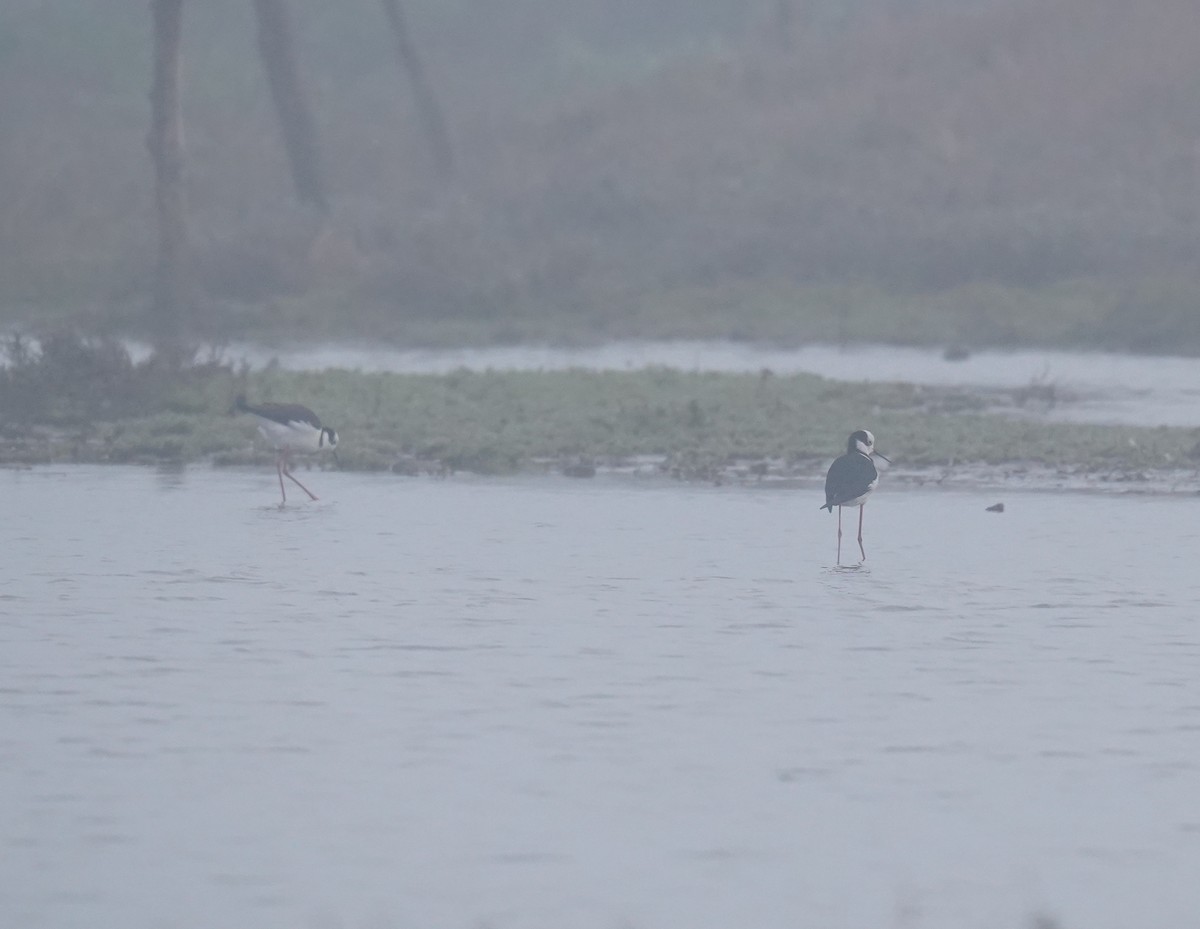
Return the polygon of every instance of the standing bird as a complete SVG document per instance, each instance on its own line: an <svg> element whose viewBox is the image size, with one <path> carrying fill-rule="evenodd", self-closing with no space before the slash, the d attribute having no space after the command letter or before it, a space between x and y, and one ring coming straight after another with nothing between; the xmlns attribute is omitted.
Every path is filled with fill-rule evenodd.
<svg viewBox="0 0 1200 929"><path fill-rule="evenodd" d="M283 479L285 475L300 487L313 500L319 499L290 472L290 456L294 453L309 454L336 448L338 440L336 430L331 427L323 426L315 413L304 405L269 403L253 405L247 403L244 395L237 395L233 412L249 413L257 419L259 432L277 451L276 462L282 497L281 506L286 503L286 492Z"/></svg>
<svg viewBox="0 0 1200 929"><path fill-rule="evenodd" d="M828 470L825 487L826 503L820 508L832 511L834 507L838 507L838 535L837 562L840 566L840 552L842 535L841 516L842 506L859 506L858 541L863 561L866 557L862 537L863 508L867 498L878 484L879 475L872 456L877 455L890 463L887 457L875 452L873 434L866 430L857 430L849 436L846 453L836 459Z"/></svg>

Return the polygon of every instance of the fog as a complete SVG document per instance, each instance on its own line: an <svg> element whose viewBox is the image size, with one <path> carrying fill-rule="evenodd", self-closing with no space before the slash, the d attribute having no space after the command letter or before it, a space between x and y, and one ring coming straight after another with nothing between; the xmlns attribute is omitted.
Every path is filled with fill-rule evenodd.
<svg viewBox="0 0 1200 929"><path fill-rule="evenodd" d="M1178 929L1200 909L1197 813L1196 441L1200 323L1200 37L1191 0L50 0L0 3L0 789L0 925L18 927L626 929L963 929ZM863 426L894 459L865 510L819 514L824 469ZM294 465L314 498L284 491L288 428L322 444ZM864 564L841 565L858 526L865 517ZM256 437L242 394L277 426Z"/></svg>
<svg viewBox="0 0 1200 929"><path fill-rule="evenodd" d="M1042 343L1150 351L1195 349L1197 137L1193 8L1183 0L1135 6L1115 0L907 0L662 0L658 2L422 0L390 5L402 15L403 37L390 28L386 2L183 3L181 93L187 246L181 324L215 337L308 332L323 339L358 333L398 343L627 337L707 337L799 342L875 340L976 346ZM79 319L120 328L147 322L158 252L152 163L146 151L153 30L146 3L9 1L0 12L0 320ZM290 117L260 60L268 45L254 11L272 7L287 27L297 88Z"/></svg>

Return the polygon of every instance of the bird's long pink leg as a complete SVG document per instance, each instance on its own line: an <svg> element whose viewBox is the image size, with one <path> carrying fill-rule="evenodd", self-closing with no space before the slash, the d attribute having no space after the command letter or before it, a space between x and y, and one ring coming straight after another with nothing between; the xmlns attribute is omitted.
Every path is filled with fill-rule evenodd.
<svg viewBox="0 0 1200 929"><path fill-rule="evenodd" d="M288 461L285 454L284 460L283 473L299 486L309 496L311 500L317 500L318 498L304 485L293 475L288 466Z"/></svg>
<svg viewBox="0 0 1200 929"><path fill-rule="evenodd" d="M842 507L839 505L838 509L837 553L837 565L840 566L840 551L842 536Z"/></svg>
<svg viewBox="0 0 1200 929"><path fill-rule="evenodd" d="M860 552L864 562L866 558L865 551L863 547L862 526L863 522L863 512L866 504L860 504L859 510L860 508L857 540L860 547Z"/></svg>
<svg viewBox="0 0 1200 929"><path fill-rule="evenodd" d="M284 460L283 453L279 453L277 456L277 472L281 489L282 500L281 501L281 508L286 502L286 492L283 480L283 464Z"/></svg>

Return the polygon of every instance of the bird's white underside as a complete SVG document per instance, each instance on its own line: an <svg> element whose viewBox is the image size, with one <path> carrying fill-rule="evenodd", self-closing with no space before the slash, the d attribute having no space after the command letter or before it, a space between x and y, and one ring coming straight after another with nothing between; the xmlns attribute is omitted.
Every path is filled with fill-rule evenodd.
<svg viewBox="0 0 1200 929"><path fill-rule="evenodd" d="M866 493L851 500L849 500L837 505L841 507L850 507L859 506L865 503L868 498L877 485L877 481L871 483Z"/></svg>
<svg viewBox="0 0 1200 929"><path fill-rule="evenodd" d="M294 422L283 424L270 420L259 418L259 430L264 439L276 448L296 452L316 452L321 450L321 430L306 422Z"/></svg>

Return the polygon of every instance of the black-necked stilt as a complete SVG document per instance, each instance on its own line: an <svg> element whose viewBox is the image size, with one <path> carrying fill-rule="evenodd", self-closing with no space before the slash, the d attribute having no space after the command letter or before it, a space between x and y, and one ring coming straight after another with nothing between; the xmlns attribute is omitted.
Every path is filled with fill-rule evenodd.
<svg viewBox="0 0 1200 929"><path fill-rule="evenodd" d="M821 508L832 512L834 507L838 507L838 535L837 562L840 566L840 551L842 535L841 518L841 508L848 506L859 506L858 540L862 560L866 558L862 537L863 508L867 498L878 484L879 475L872 456L877 455L890 463L890 459L874 451L874 435L869 430L857 430L849 436L846 453L836 459L829 468L825 484L826 502Z"/></svg>
<svg viewBox="0 0 1200 929"><path fill-rule="evenodd" d="M276 462L282 497L281 505L286 502L286 492L283 480L285 475L299 486L313 501L318 498L290 472L290 455L294 453L307 454L336 449L338 440L335 428L322 425L318 417L311 409L299 404L266 403L254 405L248 404L244 396L238 395L233 411L249 413L257 419L259 432L277 451Z"/></svg>

